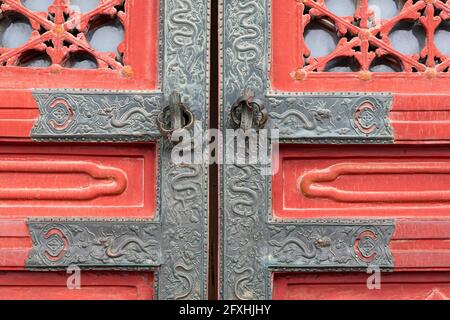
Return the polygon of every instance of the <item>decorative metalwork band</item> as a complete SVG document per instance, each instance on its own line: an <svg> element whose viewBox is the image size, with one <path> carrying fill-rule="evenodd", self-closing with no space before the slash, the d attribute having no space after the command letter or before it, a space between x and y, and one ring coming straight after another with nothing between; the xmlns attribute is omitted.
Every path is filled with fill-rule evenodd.
<svg viewBox="0 0 450 320"><path fill-rule="evenodd" d="M319 141L330 143L356 143L360 142L369 143L393 143L393 131L390 125L389 114L393 100L392 95L380 93L334 93L332 94L310 94L269 96L269 126L274 129L279 129L280 140L300 141L304 140Z"/></svg>
<svg viewBox="0 0 450 320"><path fill-rule="evenodd" d="M161 235L160 224L146 221L132 220L101 221L97 220L28 220L28 226L33 243L33 247L26 262L26 267L30 269L61 269L73 264L81 268L145 268L158 267L161 263L161 252L160 243Z"/></svg>
<svg viewBox="0 0 450 320"><path fill-rule="evenodd" d="M162 106L162 92L137 92L94 90L68 90L54 89L42 90L33 90L33 95L39 108L40 116L31 133L31 139L38 141L149 141L158 139L160 134L155 123Z"/></svg>
<svg viewBox="0 0 450 320"><path fill-rule="evenodd" d="M208 168L207 164L195 165L175 164L170 160L174 145L165 139L160 144L158 149L161 177L159 188L162 230L163 256L164 261L158 273L159 277L155 290L159 299L178 299L195 300L207 298L208 268L208 194L207 190ZM203 131L208 128L209 75L209 38L210 26L209 15L211 2L207 0L164 0L161 13L161 24L160 29L164 42L163 58L161 63L163 67L162 87L165 97L169 97L176 90L183 98L181 102L192 112L195 121L194 126Z"/></svg>
<svg viewBox="0 0 450 320"><path fill-rule="evenodd" d="M314 267L319 268L361 268L372 266L389 269L393 267L393 260L389 248L389 243L394 231L394 220L360 220L350 220L330 221L324 220L315 222L282 223L268 224L269 238L269 257L266 263L271 269L302 268Z"/></svg>

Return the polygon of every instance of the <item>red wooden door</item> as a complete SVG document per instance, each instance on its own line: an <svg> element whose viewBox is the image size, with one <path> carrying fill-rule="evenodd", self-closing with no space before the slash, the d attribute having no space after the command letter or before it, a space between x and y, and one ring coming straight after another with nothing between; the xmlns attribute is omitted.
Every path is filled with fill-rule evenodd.
<svg viewBox="0 0 450 320"><path fill-rule="evenodd" d="M229 163L231 144L224 138L224 163L222 167L221 256L221 297L227 299L436 299L447 299L450 263L449 238L450 234L449 179L449 89L448 4L444 1L358 1L231 0L223 2L221 104L222 128L256 129L253 134L272 137L271 175L264 174L266 164L248 159L246 163ZM371 277L379 276L381 288L370 286ZM265 143L258 146L265 153Z"/></svg>
<svg viewBox="0 0 450 320"><path fill-rule="evenodd" d="M208 43L208 7L206 1L108 0L41 0L1 0L0 8L0 299L200 299L207 295L207 191L207 168L202 164L178 165L171 161L170 154L175 143L169 140L171 132L187 128L194 120L197 127L205 129L207 125L208 69L208 53L203 49ZM66 285L73 275L72 268L81 268L79 289Z"/></svg>

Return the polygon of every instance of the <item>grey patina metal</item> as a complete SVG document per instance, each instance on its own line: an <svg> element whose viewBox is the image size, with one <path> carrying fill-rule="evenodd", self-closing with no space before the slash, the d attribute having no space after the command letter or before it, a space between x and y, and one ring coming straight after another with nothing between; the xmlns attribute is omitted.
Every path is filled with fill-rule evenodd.
<svg viewBox="0 0 450 320"><path fill-rule="evenodd" d="M159 223L140 220L117 220L113 221L73 219L28 220L28 226L33 242L33 248L26 263L28 268L45 269L63 269L70 265L76 265L81 268L131 268L135 267L146 268L159 267L161 263L161 245L160 241L161 235L161 227Z"/></svg>
<svg viewBox="0 0 450 320"><path fill-rule="evenodd" d="M39 108L40 114L39 118L31 133L31 138L36 141L149 141L157 139L160 135L155 123L163 101L162 92L129 92L98 90L45 90L41 89L32 91Z"/></svg>
<svg viewBox="0 0 450 320"><path fill-rule="evenodd" d="M274 221L271 211L271 176L261 175L262 169L257 165L244 165L222 164L221 169L221 242L220 296L224 299L267 299L271 297L271 271L339 271L360 270L368 266L378 267L389 270L394 266L388 243L394 231L394 220L308 220ZM266 101L269 118L266 127L280 130L280 142L305 143L393 143L393 135L388 116L392 101L392 95L375 93L333 93L329 94L307 93L288 93L272 92L269 84L270 38L271 0L222 0L220 21L221 41L221 129L233 128L236 122L231 119L231 109L236 100L247 91L251 91L262 100ZM226 159L229 151L225 148L222 159Z"/></svg>
<svg viewBox="0 0 450 320"><path fill-rule="evenodd" d="M332 93L330 94L309 94L268 96L270 107L269 118L269 128L279 130L280 139L286 142L301 142L354 143L393 143L393 138L388 116L392 102L391 94L375 93Z"/></svg>
<svg viewBox="0 0 450 320"><path fill-rule="evenodd" d="M203 299L207 297L208 234L207 197L208 173L206 164L190 165L176 165L171 160L172 143L161 136L155 122L158 115L168 104L165 100L175 91L181 95L183 105L195 116L197 127L206 130L208 125L207 110L209 95L209 0L160 0L160 45L159 62L161 91L149 92L70 91L54 90L34 91L41 113L37 127L33 130L32 138L37 141L121 141L125 142L142 141L158 141L158 174L157 191L158 207L155 220L138 223L134 221L122 222L117 221L77 222L60 220L57 224L62 231L68 233L71 240L60 262L50 263L41 256L47 250L59 250L57 240L48 247L48 242L42 239L45 230L55 225L51 222L28 222L33 233L34 245L27 267L34 269L45 268L50 269L63 267L76 262L75 256L66 253L78 252L80 246L95 247L106 260L95 267L104 269L113 268L154 268L156 272L155 280L156 284L155 294L157 299ZM138 247L130 243L122 259L109 257L108 251L94 245L101 237L87 238L88 243L81 243L81 238L74 235L75 227L101 235L101 229L112 231L124 225L137 226L141 241L151 243L157 242L150 256L145 250L139 253L133 253ZM114 254L120 239L112 236L109 252ZM63 98L57 111L50 106L57 97ZM145 231L154 225L157 229L151 238ZM92 255L88 255L88 261L81 267L92 267ZM87 256L87 251L83 248L82 255ZM48 123L51 119L56 128ZM66 127L68 117L72 120ZM131 237L133 229L126 234Z"/></svg>

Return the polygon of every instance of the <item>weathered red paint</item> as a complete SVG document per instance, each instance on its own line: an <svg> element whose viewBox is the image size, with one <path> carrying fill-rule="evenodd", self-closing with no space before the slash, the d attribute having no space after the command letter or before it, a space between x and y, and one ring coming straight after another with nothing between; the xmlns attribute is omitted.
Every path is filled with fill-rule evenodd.
<svg viewBox="0 0 450 320"><path fill-rule="evenodd" d="M72 275L64 272L35 272L33 273L20 271L12 272L0 271L0 298L7 300L12 300L16 299L25 300L149 300L153 299L154 292L153 283L153 273L143 272L85 271L81 273L81 285L79 289L68 289L67 284L68 277Z"/></svg>
<svg viewBox="0 0 450 320"><path fill-rule="evenodd" d="M32 243L25 219L2 219L0 222L0 270L24 270L25 262L32 247Z"/></svg>
<svg viewBox="0 0 450 320"><path fill-rule="evenodd" d="M372 274L358 273L319 273L309 274L305 273L299 274L279 274L275 275L275 284L273 298L279 300L287 299L296 300L445 300L450 299L450 272L429 272L425 273L415 272L398 273L387 273L381 275L381 286L380 290L374 289L370 290L367 285L368 279Z"/></svg>
<svg viewBox="0 0 450 320"><path fill-rule="evenodd" d="M153 299L153 273L137 272L82 272L82 290L67 290L66 283L68 275L64 273L23 271L32 244L25 220L32 217L136 218L155 218L156 202L157 150L156 144L38 144L30 142L30 133L39 115L39 111L31 91L37 88L78 88L120 90L156 90L158 81L159 1L145 1L133 0L125 2L125 14L118 14L125 30L125 37L119 48L124 55L123 64L110 60L114 67L102 66L94 70L72 69L62 67L64 53L62 43L71 22L62 16L68 6L65 1L56 0L50 9L55 15L55 22L46 20L47 14L34 13L11 1L5 1L1 9L18 11L27 16L36 31L43 23L49 31L41 36L35 34L33 39L17 49L0 48L1 69L0 76L0 271L0 299ZM47 50L54 64L47 68L29 68L16 66L14 62L21 53L29 49L34 49L46 36L55 40L53 49ZM105 15L104 8L120 1L110 0L101 3L99 7L80 16L81 37L85 35L87 25L97 14ZM93 56L101 55L108 60L107 53L101 53L85 48ZM85 47L82 40L73 39L81 49ZM77 50L74 45L69 50Z"/></svg>
<svg viewBox="0 0 450 320"><path fill-rule="evenodd" d="M390 217L395 218L404 217L425 218L450 217L450 195L448 186L450 182L450 152L448 147L440 145L435 146L427 145L417 146L407 145L377 146L315 146L285 145L280 148L280 168L273 178L273 210L275 216L284 218L353 217Z"/></svg>
<svg viewBox="0 0 450 320"><path fill-rule="evenodd" d="M0 150L0 270L24 270L25 262L30 252L32 245L26 222L28 217L63 217L108 218L116 217L123 218L154 218L156 208L156 191L157 153L155 144L134 144L118 147L113 145L71 144L72 145L29 144L1 143Z"/></svg>
<svg viewBox="0 0 450 320"><path fill-rule="evenodd" d="M157 153L155 144L129 144L118 147L113 145L71 144L72 145L30 144L1 143L0 148L0 218L39 217L45 216L112 217L151 218L155 216L156 198Z"/></svg>
<svg viewBox="0 0 450 320"><path fill-rule="evenodd" d="M159 1L125 1L125 16L121 18L125 31L125 37L120 46L124 53L124 68L109 69L105 67L93 70L87 70L63 68L58 63L48 68L28 68L9 65L3 67L0 76L0 89L21 89L26 90L32 88L92 88L126 90L148 90L156 88L158 77L158 62L159 16ZM47 32L43 37L61 37L64 41L64 33L74 21L55 21L55 25L41 15L35 13L9 0L7 6L13 6L14 12L18 11L31 18L32 26L39 28L39 23L47 26L51 31ZM77 23L81 23L81 29L86 32L87 22L100 14L105 15L104 8L110 6L113 1L109 0L94 10L82 15ZM3 49L0 53L0 62L28 48L32 49L36 46L35 41L42 42L38 39L29 42L18 49ZM65 1L58 1L58 6L66 6ZM81 41L76 43L82 48L86 47ZM61 54L59 46L54 54ZM97 52L85 49L95 56ZM61 9L56 8L58 15Z"/></svg>
<svg viewBox="0 0 450 320"><path fill-rule="evenodd" d="M25 272L25 262L32 248L32 244L26 221L28 217L58 216L105 218L117 217L126 218L151 218L155 217L156 199L156 146L152 144L134 144L126 146L75 144L65 146L3 143L0 146L0 270L9 270L9 272L0 272L0 298L17 299L151 299L153 295L153 274L125 272L82 272L83 290L67 290L66 283L68 275L63 273Z"/></svg>
<svg viewBox="0 0 450 320"><path fill-rule="evenodd" d="M158 75L158 49L159 29L159 1L126 1L125 9L127 13L123 20L126 37L120 46L123 50L125 67L116 69L102 68L90 70L64 68L59 65L55 64L48 68L28 68L11 65L3 66L0 75L0 141L8 141L29 140L31 130L37 119L39 114L36 103L32 96L32 89L41 88L76 88L120 90L152 90L157 89ZM19 49L0 51L0 61L13 53L21 52L28 48L34 47L30 42ZM97 9L85 15L84 19L93 18L101 9Z"/></svg>

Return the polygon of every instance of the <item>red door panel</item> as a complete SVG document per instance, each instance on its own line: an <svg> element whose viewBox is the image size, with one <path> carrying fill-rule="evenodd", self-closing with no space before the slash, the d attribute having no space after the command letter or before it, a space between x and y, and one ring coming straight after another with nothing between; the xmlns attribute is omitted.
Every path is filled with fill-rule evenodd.
<svg viewBox="0 0 450 320"><path fill-rule="evenodd" d="M159 57L158 53L159 25L159 1L113 0L105 1L91 11L78 13L63 1L56 0L47 10L59 18L54 21L46 18L48 12L36 12L14 0L2 1L2 10L8 15L20 14L34 31L34 36L23 45L16 48L1 48L0 61L2 68L0 75L0 140L29 140L31 131L40 113L32 94L32 89L43 88L75 88L121 90L157 90L160 86L158 82ZM110 28L117 33L120 41L116 53L104 51L90 40L100 28ZM47 67L32 68L21 64L25 56L30 62L44 55L49 62ZM96 62L93 68L73 67L71 61L80 57L86 61ZM97 37L104 37L101 30ZM74 29L78 34L74 36ZM115 34L109 34L110 38Z"/></svg>
<svg viewBox="0 0 450 320"><path fill-rule="evenodd" d="M27 144L0 144L0 219L10 218L46 216L110 217L151 218L155 216L156 200L157 153L155 144L130 145L118 147L110 145L67 145L63 146Z"/></svg>
<svg viewBox="0 0 450 320"><path fill-rule="evenodd" d="M0 63L5 67L0 74L0 88L5 89L55 88L104 88L120 90L149 90L157 88L158 58L159 16L159 1L113 0L102 1L101 5L87 12L78 12L65 2L57 0L46 10L36 12L14 0L3 0L2 11L8 14L18 14L23 16L34 32L33 39L16 48L2 48L0 55ZM92 41L94 37L104 37L105 33L93 34L101 27L117 30L119 43L116 52L109 52ZM70 62L77 56L89 57L89 60L97 60L97 69L74 68ZM51 61L48 68L31 68L23 65L24 57L28 61L40 56L38 51ZM48 19L48 13L53 14L57 19ZM108 37L115 36L109 32Z"/></svg>
<svg viewBox="0 0 450 320"><path fill-rule="evenodd" d="M0 105L0 138L4 141L28 140L34 124L37 120L39 115L39 111L36 102L33 97L30 90L26 91L20 90L2 90L0 92L0 99L2 102Z"/></svg>
<svg viewBox="0 0 450 320"><path fill-rule="evenodd" d="M289 299L290 300L445 300L450 299L450 273L446 272L429 272L425 273L409 272L404 273L392 273L382 274L381 278L381 289L368 290L367 283L369 275L365 274L349 273L336 273L298 274L276 274L274 278L274 289L273 298L279 300Z"/></svg>
<svg viewBox="0 0 450 320"><path fill-rule="evenodd" d="M352 91L358 90L364 92L382 91L408 94L419 93L432 93L441 94L449 92L448 81L450 76L445 72L450 62L448 55L435 51L428 54L439 56L440 60L430 61L419 60L419 54L402 54L394 42L389 43L389 34L397 23L402 20L414 20L421 16L419 12L430 3L426 1L417 1L413 7L400 12L389 20L374 20L372 16L366 15L368 2L357 3L361 12L355 12L354 16L363 15L362 21L352 24L353 16L339 16L324 5L324 1L309 0L301 2L289 0L272 1L272 62L271 75L273 88L282 91L306 92L317 91L327 92ZM339 43L333 51L324 56L314 55L307 46L307 35L312 22L320 23L326 20L330 21L330 34L338 33L337 28L351 38L347 39L341 35L336 35ZM355 57L358 63L358 69L353 72L327 72L327 64L335 59L348 56ZM375 54L379 57L387 56L392 57L395 62L402 65L399 72L374 72L371 63L377 60ZM431 15L438 17L441 9L445 6L444 1L436 1L431 6ZM364 41L368 41L370 46L364 47ZM433 38L427 45L433 47ZM364 49L360 51L354 50L360 46ZM441 19L447 19L446 12ZM372 19L369 23L366 19Z"/></svg>
<svg viewBox="0 0 450 320"><path fill-rule="evenodd" d="M26 221L30 218L54 217L111 218L131 219L135 218L150 219L155 218L157 179L157 152L155 144L131 144L118 147L105 144L101 145L79 144L57 146L49 144L18 144L2 143L0 151L0 269L23 269L32 248L32 243Z"/></svg>
<svg viewBox="0 0 450 320"><path fill-rule="evenodd" d="M26 36L25 31L29 29L29 38L24 44L17 47L3 47L0 53L0 62L2 69L0 76L0 137L1 141L18 140L29 140L30 133L39 115L38 109L32 94L32 89L43 88L75 88L119 90L158 90L158 70L159 20L159 1L107 0L87 11L79 10L66 1L54 0L48 8L43 7L30 7L14 0L4 0L1 8L6 17L13 16L20 16L24 22L22 37ZM104 31L109 28L109 37L117 36L117 47L113 53L93 42L105 36ZM34 62L42 60L49 62L37 68L28 66L24 61ZM77 67L72 63L78 60L86 64ZM92 63L87 68L86 62Z"/></svg>
<svg viewBox="0 0 450 320"><path fill-rule="evenodd" d="M10 271L8 272L0 272L0 298L7 300L149 300L153 299L153 290L154 282L152 273L142 272L130 272L82 271L80 281L80 289L70 289L66 286L69 275L64 272L24 272Z"/></svg>
<svg viewBox="0 0 450 320"><path fill-rule="evenodd" d="M282 218L329 218L350 217L439 218L450 217L450 148L441 146L398 146L282 146L280 150L280 168L273 178L273 204L274 216Z"/></svg>
<svg viewBox="0 0 450 320"><path fill-rule="evenodd" d="M0 270L23 269L25 265L25 263L32 248L32 242L25 219L20 220L3 220L0 224Z"/></svg>

